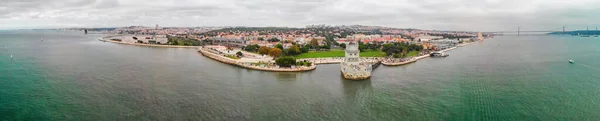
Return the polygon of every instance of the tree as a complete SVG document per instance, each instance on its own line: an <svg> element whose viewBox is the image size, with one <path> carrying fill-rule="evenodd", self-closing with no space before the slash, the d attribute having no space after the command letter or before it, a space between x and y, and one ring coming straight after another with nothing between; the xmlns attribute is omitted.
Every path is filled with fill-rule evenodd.
<svg viewBox="0 0 600 121"><path fill-rule="evenodd" d="M403 51L401 52L404 57L408 52L408 48L402 48L401 50Z"/></svg>
<svg viewBox="0 0 600 121"><path fill-rule="evenodd" d="M365 45L365 49L377 50L378 48L376 44L366 43L368 44L363 44Z"/></svg>
<svg viewBox="0 0 600 121"><path fill-rule="evenodd" d="M266 41L273 42L277 42L281 41L277 38L271 38Z"/></svg>
<svg viewBox="0 0 600 121"><path fill-rule="evenodd" d="M172 41L168 42L172 44L170 45L178 45L179 44L178 41L174 40L176 41Z"/></svg>
<svg viewBox="0 0 600 121"><path fill-rule="evenodd" d="M364 52L364 51L366 48L367 47L363 44L359 44L359 47L358 48L360 52Z"/></svg>
<svg viewBox="0 0 600 121"><path fill-rule="evenodd" d="M317 48L319 44L317 39L313 38L310 42L310 45L315 48Z"/></svg>
<svg viewBox="0 0 600 121"><path fill-rule="evenodd" d="M278 44L274 46L276 47L274 48L278 48L282 50L284 49L282 44Z"/></svg>
<svg viewBox="0 0 600 121"><path fill-rule="evenodd" d="M282 58L278 58L276 61L276 64L282 67L289 67L296 64L296 59L291 57L280 57Z"/></svg>
<svg viewBox="0 0 600 121"><path fill-rule="evenodd" d="M239 57L242 57L243 55L244 54L240 51L239 51L235 54Z"/></svg>
<svg viewBox="0 0 600 121"><path fill-rule="evenodd" d="M273 48L269 50L269 55L273 57L280 57L282 54L282 50L278 48Z"/></svg>
<svg viewBox="0 0 600 121"><path fill-rule="evenodd" d="M387 54L385 55L394 55L401 52L401 51L400 47L389 44L390 45L384 45L383 49L381 50Z"/></svg>
<svg viewBox="0 0 600 121"><path fill-rule="evenodd" d="M346 44L345 43L341 43L339 46L345 49L346 48Z"/></svg>
<svg viewBox="0 0 600 121"><path fill-rule="evenodd" d="M291 46L288 50L288 54L291 55L296 55L302 53L302 52L298 46L294 45L295 46Z"/></svg>
<svg viewBox="0 0 600 121"><path fill-rule="evenodd" d="M304 46L303 48L302 46L301 52L304 53L305 53L309 52L310 48L309 46Z"/></svg>
<svg viewBox="0 0 600 121"><path fill-rule="evenodd" d="M398 46L394 44L384 44L382 50L383 52L387 52L391 50L392 49L394 49L394 47Z"/></svg>
<svg viewBox="0 0 600 121"><path fill-rule="evenodd" d="M260 41L264 41L264 38L260 37L257 39Z"/></svg>
<svg viewBox="0 0 600 121"><path fill-rule="evenodd" d="M264 55L269 54L269 53L271 49L271 48L264 46L260 47L258 50L259 54L260 54Z"/></svg>
<svg viewBox="0 0 600 121"><path fill-rule="evenodd" d="M338 44L340 43L336 44L337 42L336 43L333 36L328 34L328 35L325 36L325 40L328 46L331 46L332 42L334 45L340 45Z"/></svg>
<svg viewBox="0 0 600 121"><path fill-rule="evenodd" d="M244 50L252 52L257 52L260 47L259 45L255 44L253 45L249 45L244 48Z"/></svg>

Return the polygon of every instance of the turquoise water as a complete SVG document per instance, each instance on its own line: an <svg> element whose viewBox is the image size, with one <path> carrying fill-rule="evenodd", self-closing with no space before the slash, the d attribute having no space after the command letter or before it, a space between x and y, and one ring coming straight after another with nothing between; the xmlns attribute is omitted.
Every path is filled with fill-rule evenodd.
<svg viewBox="0 0 600 121"><path fill-rule="evenodd" d="M320 65L316 70L304 73L281 73L254 71L220 63L202 56L193 49L144 47L101 42L96 40L103 35L85 35L80 32L36 31L0 31L0 120L595 120L600 119L600 87L600 38L585 38L570 36L500 36L451 51L448 58L428 58L409 65L397 67L379 67L368 81L346 81L340 77L338 64ZM569 59L576 60L575 64L568 64ZM15 57L10 59L10 53Z"/></svg>

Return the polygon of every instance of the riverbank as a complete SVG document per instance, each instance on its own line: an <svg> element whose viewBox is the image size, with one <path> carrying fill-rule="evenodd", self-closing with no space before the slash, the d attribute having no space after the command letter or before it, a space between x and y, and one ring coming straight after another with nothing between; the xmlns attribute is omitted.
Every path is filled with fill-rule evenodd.
<svg viewBox="0 0 600 121"><path fill-rule="evenodd" d="M298 72L311 71L315 69L316 69L316 64L312 64L310 67L302 66L291 68L270 67L264 65L258 66L252 64L247 62L241 62L237 60L226 57L212 52L207 48L200 48L198 52L199 52L203 55L210 58L224 63L241 67L249 69L265 71L280 72Z"/></svg>
<svg viewBox="0 0 600 121"><path fill-rule="evenodd" d="M407 61L398 62L394 62L384 61L381 63L386 66L397 66L404 65L408 64L413 63L421 59L423 59L431 56L428 54L424 54L426 55L420 55L422 56L415 57ZM458 47L453 47L451 48L445 49L438 52L446 52L457 48ZM470 44L471 43L467 44L461 46L459 47L465 46Z"/></svg>
<svg viewBox="0 0 600 121"><path fill-rule="evenodd" d="M198 48L201 46L184 46L170 45L166 45L150 44L136 43L122 42L110 40L102 38L97 39L100 41L107 42L115 43L120 44L133 45L140 46L157 47L175 48Z"/></svg>
<svg viewBox="0 0 600 121"><path fill-rule="evenodd" d="M299 59L296 61L308 61L313 64L309 67L286 68L272 67L267 67L263 65L262 66L252 65L252 63L248 62L241 61L240 59L234 59L226 57L222 55L217 54L214 52L210 52L209 47L201 48L197 51L201 53L205 56L223 63L234 65L245 68L264 71L285 72L297 72L310 71L316 69L316 65L321 64L338 64L343 63L344 57L338 57L316 58L305 58ZM397 62L393 61L382 61L386 59L382 57L363 57L359 60L362 62L367 62L371 63L381 61L381 64L388 66L397 66L409 64L431 56L428 53L423 55L411 58L410 60ZM446 52L457 48L459 47L454 47L441 50L437 52ZM471 43L460 45L462 46L468 45ZM221 52L216 52L219 53Z"/></svg>

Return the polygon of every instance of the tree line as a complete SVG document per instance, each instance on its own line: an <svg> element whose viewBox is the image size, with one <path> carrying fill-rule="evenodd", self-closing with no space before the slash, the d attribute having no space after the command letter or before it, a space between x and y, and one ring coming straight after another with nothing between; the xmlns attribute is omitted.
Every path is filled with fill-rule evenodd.
<svg viewBox="0 0 600 121"><path fill-rule="evenodd" d="M168 45L172 45L189 46L201 46L202 44L201 42L195 39L189 38L184 38L173 36L167 36L168 41L167 43Z"/></svg>
<svg viewBox="0 0 600 121"><path fill-rule="evenodd" d="M402 43L395 43L391 44L383 44L381 50L387 54L385 55L391 56L397 58L406 56L407 53L411 51L422 51L423 49L423 47L419 45L414 44Z"/></svg>

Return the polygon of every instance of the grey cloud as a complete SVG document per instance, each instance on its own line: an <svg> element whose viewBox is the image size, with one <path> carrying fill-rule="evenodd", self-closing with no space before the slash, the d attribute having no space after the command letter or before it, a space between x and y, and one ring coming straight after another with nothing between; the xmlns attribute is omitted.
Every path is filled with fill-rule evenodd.
<svg viewBox="0 0 600 121"><path fill-rule="evenodd" d="M557 28L555 26L569 25L580 28L586 26L596 26L600 20L599 11L600 1L594 0L576 0L570 1L556 0L415 0L3 0L0 6L0 29L66 27L96 27L142 25L150 26L157 24L164 26L280 26L301 27L311 24L331 24L335 25L348 24L376 25L403 28L411 28L453 30L488 31L513 29L519 26L535 29Z"/></svg>

